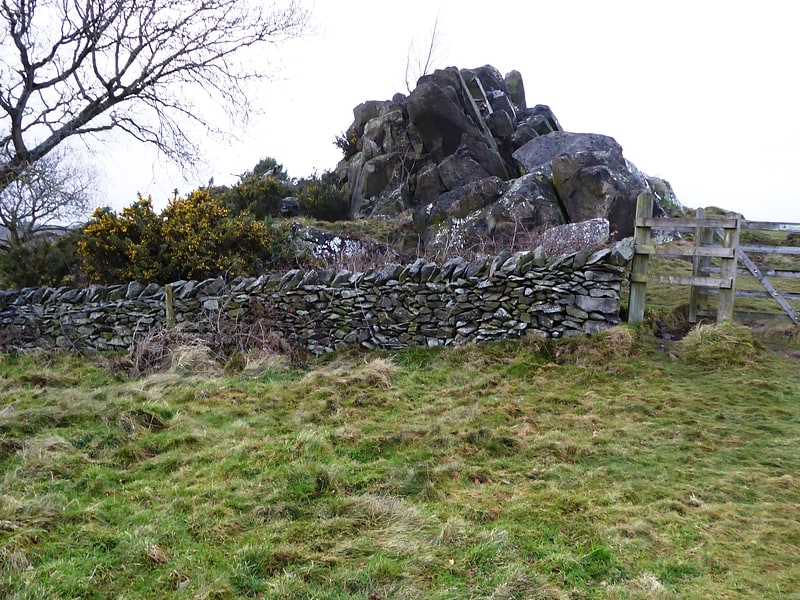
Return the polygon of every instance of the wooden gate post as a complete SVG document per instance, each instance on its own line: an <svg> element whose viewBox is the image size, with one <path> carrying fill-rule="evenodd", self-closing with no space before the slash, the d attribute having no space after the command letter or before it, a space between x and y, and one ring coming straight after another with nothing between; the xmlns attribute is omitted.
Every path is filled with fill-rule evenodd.
<svg viewBox="0 0 800 600"><path fill-rule="evenodd" d="M628 323L637 323L643 321L644 317L649 255L636 253L636 246L649 245L651 241L651 227L645 224L645 220L652 218L653 212L654 197L649 192L643 192L638 195L636 213L634 237L634 256L632 261L630 279L630 289L628 319Z"/></svg>
<svg viewBox="0 0 800 600"><path fill-rule="evenodd" d="M690 292L689 314L688 321L693 324L697 322L698 314L698 310L707 308L707 296L702 294L702 287L693 285ZM711 258L707 256L701 256L695 255L693 258L693 277L708 277L711 264ZM713 242L714 230L709 227L703 227L698 225L695 230L695 248L700 247L711 246ZM705 219L704 208L697 208L696 213L696 219Z"/></svg>
<svg viewBox="0 0 800 600"><path fill-rule="evenodd" d="M725 228L724 233L723 246L731 251L730 257L722 258L720 278L723 282L729 282L729 287L724 287L720 286L717 310L717 322L720 323L733 320L736 276L737 272L737 258L736 254L739 243L739 237L741 225L741 215L737 215L735 228Z"/></svg>

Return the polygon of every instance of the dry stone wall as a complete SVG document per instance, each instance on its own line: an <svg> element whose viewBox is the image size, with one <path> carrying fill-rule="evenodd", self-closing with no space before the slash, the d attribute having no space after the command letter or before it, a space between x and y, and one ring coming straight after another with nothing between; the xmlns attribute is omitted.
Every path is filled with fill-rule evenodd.
<svg viewBox="0 0 800 600"><path fill-rule="evenodd" d="M466 260L457 258L440 265L420 259L409 265L391 264L366 272L322 270L299 270L226 281L221 278L202 281L183 281L172 284L172 304L176 326L195 333L211 335L253 326L254 322L318 354L353 344L369 349L390 349L416 345L435 346L518 337L529 332L548 337L590 334L619 323L620 293L627 257L615 247L592 252L587 250L548 260L540 250ZM0 291L0 346L4 349L48 346L101 351L128 350L136 339L166 324L165 287L134 282L127 285L95 286L80 289L50 288Z"/></svg>

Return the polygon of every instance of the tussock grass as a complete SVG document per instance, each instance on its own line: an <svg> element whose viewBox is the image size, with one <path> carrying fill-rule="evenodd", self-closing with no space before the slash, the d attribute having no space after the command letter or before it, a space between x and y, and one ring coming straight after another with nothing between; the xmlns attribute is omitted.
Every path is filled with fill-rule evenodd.
<svg viewBox="0 0 800 600"><path fill-rule="evenodd" d="M250 350L242 354L241 359L242 359L241 372L245 377L256 378L266 378L276 374L287 373L291 368L291 362L287 355L267 350L258 349L256 350Z"/></svg>
<svg viewBox="0 0 800 600"><path fill-rule="evenodd" d="M218 363L207 344L196 338L169 350L168 365L168 369L182 375L197 375L214 376L220 373Z"/></svg>
<svg viewBox="0 0 800 600"><path fill-rule="evenodd" d="M763 347L754 337L751 331L746 327L731 323L722 324L701 324L693 328L679 344L679 354L686 363L707 367L724 368L734 365L744 365L757 360L763 356Z"/></svg>
<svg viewBox="0 0 800 600"><path fill-rule="evenodd" d="M666 346L645 327L623 326L586 339L530 340L454 348L411 348L397 353L335 355L300 371L269 357L248 372L163 369L122 382L102 368L51 357L45 365L25 356L0 358L0 598L130 597L143 598L546 598L551 599L790 598L798 592L800 532L799 381L792 376L797 360L788 352L775 353L739 329L708 326Z"/></svg>
<svg viewBox="0 0 800 600"><path fill-rule="evenodd" d="M589 337L574 337L563 340L555 344L551 342L548 347L548 352L558 364L575 364L584 366L614 368L625 364L626 358L631 357L639 346L641 333L635 327L624 325L605 330Z"/></svg>

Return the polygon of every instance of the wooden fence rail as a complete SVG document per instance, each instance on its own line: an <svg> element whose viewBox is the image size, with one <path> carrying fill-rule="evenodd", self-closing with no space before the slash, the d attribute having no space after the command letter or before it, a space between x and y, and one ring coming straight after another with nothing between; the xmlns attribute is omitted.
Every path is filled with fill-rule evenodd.
<svg viewBox="0 0 800 600"><path fill-rule="evenodd" d="M800 232L800 224L747 221L739 215L723 218L705 218L703 209L698 209L696 218L652 218L654 196L644 192L638 197L634 237L635 251L630 274L630 295L628 321L633 323L643 321L646 302L647 284L655 282L673 285L690 285L689 320L694 323L699 316L709 316L703 302L711 294L718 295L716 317L718 322L733 320L734 314L734 302L736 297L772 298L793 322L800 324L800 319L789 301L800 300L800 294L780 292L772 284L769 278L800 278L800 271L771 269L761 270L749 254L800 256L800 247L766 245L762 244L740 245L739 240L741 230L784 232ZM649 256L692 259L692 276L650 273ZM681 246L658 244L653 239L653 231L688 232L694 233L694 246ZM736 275L752 275L765 290L736 290ZM712 265L712 259L717 259L719 266Z"/></svg>

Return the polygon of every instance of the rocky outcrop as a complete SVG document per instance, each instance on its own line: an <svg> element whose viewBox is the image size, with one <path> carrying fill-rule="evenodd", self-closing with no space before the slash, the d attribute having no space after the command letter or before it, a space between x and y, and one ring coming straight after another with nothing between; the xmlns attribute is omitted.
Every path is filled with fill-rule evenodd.
<svg viewBox="0 0 800 600"><path fill-rule="evenodd" d="M621 146L608 135L565 132L551 109L543 104L528 107L522 75L515 70L504 76L490 65L472 69L447 68L422 77L408 96L398 94L389 101L367 101L354 109L354 120L341 141L345 156L336 169L341 184L348 193L353 218L388 217L411 210L422 244L433 251L445 238L493 236L499 227L540 231L566 223L604 217L610 222L612 237L619 239L631 234L636 200L641 191L653 191L657 198L668 197L679 206L667 182L641 174L623 155Z"/></svg>
<svg viewBox="0 0 800 600"><path fill-rule="evenodd" d="M507 76L514 91L513 99L504 77L490 65L475 69L460 70L452 67L423 76L408 97L398 93L390 102L369 101L354 108L354 120L343 137L345 157L337 167L337 172L350 197L352 216L357 217L373 217L377 206L385 216L386 198L393 197L391 204L397 210L427 206L441 194L488 177L497 177L505 181L519 174L511 153L513 149L510 140L519 125L530 116L524 106L524 90L520 73L513 72Z"/></svg>

